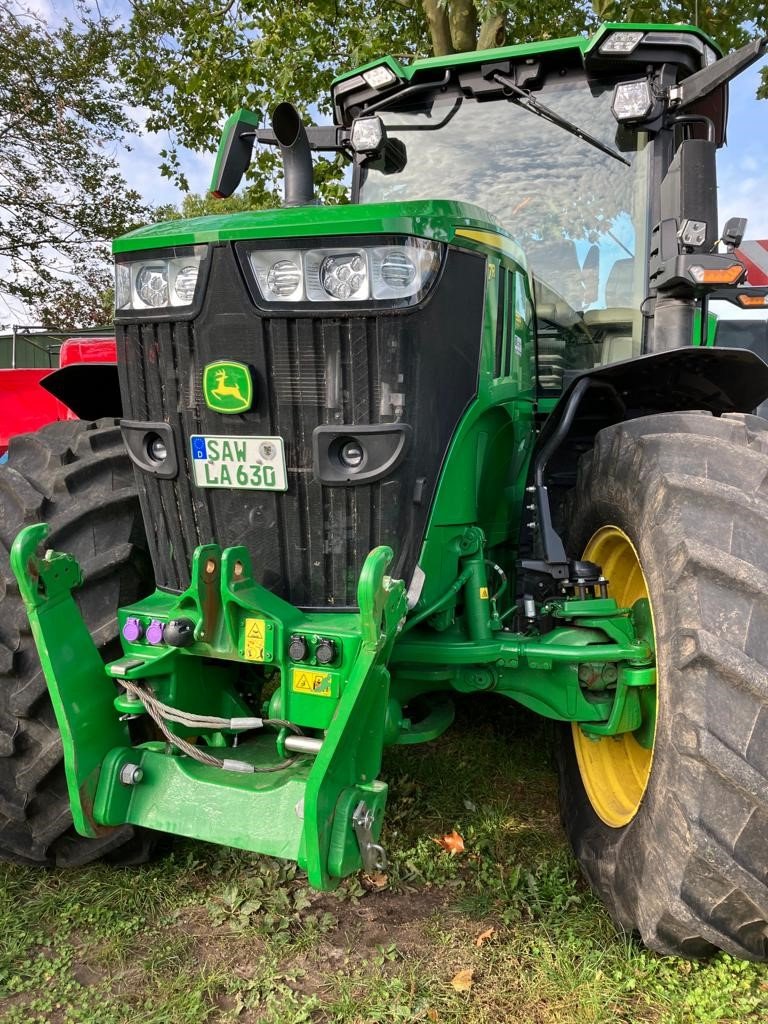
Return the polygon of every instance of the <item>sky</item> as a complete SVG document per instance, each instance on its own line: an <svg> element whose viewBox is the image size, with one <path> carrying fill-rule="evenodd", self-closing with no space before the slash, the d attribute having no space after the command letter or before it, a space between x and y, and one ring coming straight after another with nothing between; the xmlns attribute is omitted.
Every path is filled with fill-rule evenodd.
<svg viewBox="0 0 768 1024"><path fill-rule="evenodd" d="M767 58L738 77L730 86L730 107L727 145L718 153L719 210L721 225L731 216L747 216L748 222L746 238L768 238L768 100L759 101L755 99L761 68L768 66ZM144 131L127 138L125 147L116 147L115 154L127 183L150 202L179 204L183 197L179 190L159 173L159 151L168 145L168 137ZM214 160L213 154L202 154L181 150L182 165L193 192L201 193L207 191ZM72 10L72 0L26 0L26 6L35 10L53 26ZM4 324L30 322L23 307L0 296L0 328ZM99 8L104 16L125 15L129 8L127 0L100 0ZM130 111L135 121L142 125L146 114L139 108Z"/></svg>

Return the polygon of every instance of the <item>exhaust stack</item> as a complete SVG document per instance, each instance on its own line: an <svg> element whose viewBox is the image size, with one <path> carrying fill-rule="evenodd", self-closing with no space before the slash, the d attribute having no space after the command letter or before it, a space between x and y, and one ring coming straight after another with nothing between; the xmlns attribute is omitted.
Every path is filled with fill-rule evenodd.
<svg viewBox="0 0 768 1024"><path fill-rule="evenodd" d="M275 109L272 116L272 128L281 150L283 160L285 188L284 207L311 205L315 204L311 152L305 128L300 115L295 106L288 102L282 102Z"/></svg>

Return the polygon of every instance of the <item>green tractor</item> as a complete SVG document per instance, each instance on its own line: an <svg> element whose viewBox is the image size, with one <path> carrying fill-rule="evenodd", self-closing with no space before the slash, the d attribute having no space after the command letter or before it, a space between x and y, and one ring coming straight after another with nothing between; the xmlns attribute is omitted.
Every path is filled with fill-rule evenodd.
<svg viewBox="0 0 768 1024"><path fill-rule="evenodd" d="M9 859L42 865L141 859L159 831L296 860L317 889L330 889L353 871L384 867L386 780L379 777L384 746L432 741L452 724L452 693L502 695L559 724L562 821L584 872L618 924L658 951L699 957L719 948L752 960L768 955L768 423L750 414L768 395L768 366L752 352L699 345L708 293L740 284L745 270L731 252L718 253L715 153L725 138L728 81L765 51L764 39L724 58L701 30L682 26L605 24L592 38L567 38L401 64L389 57L344 75L333 86L334 125L305 129L293 106L278 105L270 130L246 110L228 119L211 190L226 197L238 186L256 143L280 146L285 168L285 208L153 225L115 241L118 366L123 420L58 424L13 443L0 482L5 570L0 611L0 849ZM328 208L314 200L311 150L345 153L352 160L351 204Z"/></svg>

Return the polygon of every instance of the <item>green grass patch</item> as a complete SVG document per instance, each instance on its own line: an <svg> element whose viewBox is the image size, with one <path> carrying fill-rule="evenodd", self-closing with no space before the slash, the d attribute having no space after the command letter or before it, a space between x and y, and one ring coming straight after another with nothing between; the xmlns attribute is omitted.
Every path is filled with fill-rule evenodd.
<svg viewBox="0 0 768 1024"><path fill-rule="evenodd" d="M42 871L0 864L0 1021L4 1024L347 1024L436 1021L445 1024L614 1024L715 1024L768 1021L768 968L721 955L704 964L656 956L616 929L583 882L559 828L547 727L500 699L469 699L459 704L457 724L446 736L426 746L389 750L384 769L392 794L384 840L391 862L386 886L376 890L363 878L347 879L336 893L315 894L292 864L185 840L174 843L168 856L142 868L118 869L97 865L78 871ZM454 828L464 837L465 852L453 857L433 841ZM461 992L452 982L461 973L468 980Z"/></svg>

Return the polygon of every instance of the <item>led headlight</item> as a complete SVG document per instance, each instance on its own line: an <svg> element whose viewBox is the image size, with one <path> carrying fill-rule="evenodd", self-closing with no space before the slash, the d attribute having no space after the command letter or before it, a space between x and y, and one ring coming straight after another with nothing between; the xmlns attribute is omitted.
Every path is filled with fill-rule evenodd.
<svg viewBox="0 0 768 1024"><path fill-rule="evenodd" d="M175 278L173 289L175 297L183 304L190 304L193 302L199 269L199 263L187 263L178 269Z"/></svg>
<svg viewBox="0 0 768 1024"><path fill-rule="evenodd" d="M653 97L648 79L642 79L637 81L623 82L616 85L612 105L612 110L617 121L626 122L641 120L648 115L653 105Z"/></svg>
<svg viewBox="0 0 768 1024"><path fill-rule="evenodd" d="M404 238L385 245L317 248L303 251L278 249L249 251L248 257L262 297L269 302L358 302L374 300L402 300L415 299L427 290L439 269L441 249L440 243L416 238Z"/></svg>
<svg viewBox="0 0 768 1024"><path fill-rule="evenodd" d="M393 71L386 65L382 64L368 70L362 76L364 80L370 87L378 90L386 87L397 81L397 77Z"/></svg>
<svg viewBox="0 0 768 1024"><path fill-rule="evenodd" d="M631 53L637 46L643 38L644 34L642 31L618 31L610 34L607 39L600 44L599 51L602 54L614 54L619 55Z"/></svg>
<svg viewBox="0 0 768 1024"><path fill-rule="evenodd" d="M372 274L372 294L375 299L387 299L404 298L425 289L425 283L430 281L436 272L440 261L438 246L434 243L416 238L406 239L402 245L374 247L370 251Z"/></svg>
<svg viewBox="0 0 768 1024"><path fill-rule="evenodd" d="M353 150L358 153L376 153L382 146L386 138L386 134L383 122L379 116L373 116L356 118L352 126L350 138L350 144Z"/></svg>
<svg viewBox="0 0 768 1024"><path fill-rule="evenodd" d="M158 263L145 264L138 270L135 281L135 288L136 294L144 306L151 308L166 306L169 300L168 275L168 265L166 261Z"/></svg>
<svg viewBox="0 0 768 1024"><path fill-rule="evenodd" d="M115 305L118 312L122 311L184 307L193 304L202 257L202 253L178 257L158 257L115 264Z"/></svg>
<svg viewBox="0 0 768 1024"><path fill-rule="evenodd" d="M250 252L250 262L262 295L267 301L300 301L304 299L302 256L300 252L291 250L268 250Z"/></svg>
<svg viewBox="0 0 768 1024"><path fill-rule="evenodd" d="M116 264L115 271L115 305L118 310L126 307L130 304L131 294L131 274L130 267L125 264Z"/></svg>
<svg viewBox="0 0 768 1024"><path fill-rule="evenodd" d="M331 298L341 300L364 298L368 296L368 272L365 254L361 252L335 252L327 256L321 252L307 253L307 270L311 283L310 297L317 299ZM324 294L318 294L317 283Z"/></svg>

